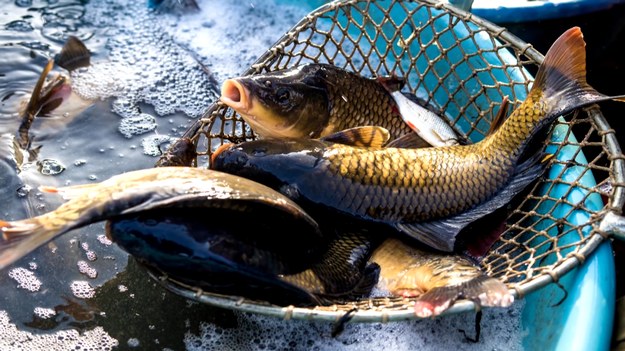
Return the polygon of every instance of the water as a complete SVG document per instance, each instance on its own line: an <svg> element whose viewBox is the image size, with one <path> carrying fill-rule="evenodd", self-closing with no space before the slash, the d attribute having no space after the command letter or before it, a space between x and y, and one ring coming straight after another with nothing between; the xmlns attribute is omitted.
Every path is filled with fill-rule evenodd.
<svg viewBox="0 0 625 351"><path fill-rule="evenodd" d="M0 21L0 54L3 58L0 76L0 218L14 220L47 212L62 203L54 194L44 194L37 190L39 185L59 186L100 181L119 173L153 166L161 149L174 140L217 98L217 90L222 81L243 71L300 18L323 1L312 1L295 7L287 0L233 2L201 1L201 13L150 11L144 2L102 1L89 2L49 0L1 0ZM332 324L306 321L286 321L255 315L249 315L199 304L169 293L148 277L132 258L104 237L103 222L61 236L0 273L0 350L108 350L113 349L212 350L328 350L413 349L509 350L520 349L523 333L520 321L521 302L506 310L486 309L482 323L482 336L478 343L471 343L461 331L474 336L474 314L466 313L434 319L382 324L348 324L341 335L331 338ZM31 131L31 153L16 151L10 142L19 124L20 111L47 60L59 51L67 35L75 35L82 39L93 54L92 67L72 73L71 78L76 100L51 116L36 119ZM19 163L13 153L26 157ZM61 69L55 69L55 73L68 74Z"/></svg>

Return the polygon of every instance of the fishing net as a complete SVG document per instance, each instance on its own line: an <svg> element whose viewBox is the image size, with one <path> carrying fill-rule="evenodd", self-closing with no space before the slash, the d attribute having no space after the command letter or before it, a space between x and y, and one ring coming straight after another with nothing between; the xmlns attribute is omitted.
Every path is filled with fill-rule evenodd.
<svg viewBox="0 0 625 351"><path fill-rule="evenodd" d="M349 0L331 2L310 13L282 37L243 74L257 74L311 62L330 63L367 76L399 75L408 79L405 87L433 108L443 111L457 132L474 142L484 138L506 95L515 107L526 97L535 73L544 58L541 54L505 29L445 3L427 0L417 1L375 1ZM547 172L516 207L509 210L504 233L481 262L486 272L506 283L517 299L552 282L557 282L563 275L582 263L601 242L609 238L609 227L620 226L619 216L623 202L623 158L615 136L596 105L574 112L570 118L558 120L547 138L547 152L554 154ZM415 318L412 300L407 298L373 298L342 305L320 306L315 308L279 307L239 298L208 293L153 272L170 290L193 299L219 306L289 318L336 320L349 312L353 321L385 321ZM214 150L224 143L235 143L255 139L255 134L236 112L217 101L187 133L198 147L197 167L206 167ZM472 302L460 301L448 313L474 309Z"/></svg>

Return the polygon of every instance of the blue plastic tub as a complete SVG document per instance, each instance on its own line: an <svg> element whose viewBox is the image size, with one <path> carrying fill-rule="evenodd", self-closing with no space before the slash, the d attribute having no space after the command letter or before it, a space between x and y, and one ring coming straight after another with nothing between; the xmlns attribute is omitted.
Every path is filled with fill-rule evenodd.
<svg viewBox="0 0 625 351"><path fill-rule="evenodd" d="M547 20L552 19L571 17L609 9L613 6L625 2L624 0L557 0L545 1L539 0L535 1L529 0L474 0L471 12L483 18L495 23L514 23Z"/></svg>

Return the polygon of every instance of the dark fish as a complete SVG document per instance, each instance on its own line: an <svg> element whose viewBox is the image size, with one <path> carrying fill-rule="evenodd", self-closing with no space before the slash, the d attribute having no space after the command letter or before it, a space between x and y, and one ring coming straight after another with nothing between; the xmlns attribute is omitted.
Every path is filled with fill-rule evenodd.
<svg viewBox="0 0 625 351"><path fill-rule="evenodd" d="M623 96L611 97L599 93L586 82L586 64L585 43L580 29L576 27L567 31L555 42L546 55L526 100L495 130L481 141L474 144L421 149L358 147L321 140L259 140L243 143L222 151L214 157L212 168L246 177L274 188L301 204L308 211L309 206L319 206L367 221L384 223L438 250L453 251L457 234L470 223L503 206L543 173L548 158L543 153L544 138L553 121L558 117L586 105L605 100L625 100Z"/></svg>
<svg viewBox="0 0 625 351"><path fill-rule="evenodd" d="M99 221L152 210L167 208L199 209L203 210L207 221L213 220L219 222L219 218L211 218L211 210L236 212L242 217L246 214L240 212L252 207L274 213L265 219L275 225L277 217L286 225L283 231L278 231L283 237L266 237L267 241L282 245L299 253L299 257L304 260L320 245L326 243L315 221L292 201L275 191L265 186L242 178L219 172L191 167L161 167L129 172L112 177L100 183L71 186L57 189L41 187L42 191L59 193L69 200L54 210L36 217L10 222L0 221L0 229L3 234L0 244L0 270L59 235L76 228Z"/></svg>
<svg viewBox="0 0 625 351"><path fill-rule="evenodd" d="M329 64L310 63L287 69L261 74L240 77L226 80L222 86L220 100L238 112L259 136L281 138L318 138L346 129L359 126L370 125L382 126L389 131L393 139L413 131L402 120L397 105L384 86L375 79L365 77Z"/></svg>
<svg viewBox="0 0 625 351"><path fill-rule="evenodd" d="M273 239L288 236L299 237L302 233L294 233L295 226L288 224L289 218L267 206L255 206L250 202L243 202L240 213L229 208L209 210L216 220L206 221L207 212L203 209L157 209L124 216L107 221L107 236L145 266L154 267L176 280L208 292L230 295L265 301L278 305L314 305L327 304L368 295L377 281L378 264L366 264L372 249L372 241L365 235L352 232L343 233L332 240L314 255L302 254L303 245Z"/></svg>
<svg viewBox="0 0 625 351"><path fill-rule="evenodd" d="M508 307L513 303L514 299L505 284L494 278L488 276L475 264L470 260L462 256L437 253L421 249L395 238L391 238L386 240L376 249L369 260L378 264L380 268L379 279L376 288L396 296L411 297L417 297L415 304L415 312L417 316L424 317L437 316L453 306L458 299L466 299L475 302L478 306L497 307Z"/></svg>
<svg viewBox="0 0 625 351"><path fill-rule="evenodd" d="M190 138L182 137L172 144L155 163L155 167L180 166L184 166L189 167L193 165L197 155L195 145Z"/></svg>
<svg viewBox="0 0 625 351"><path fill-rule="evenodd" d="M64 102L72 97L71 89L68 77L61 75L54 77L50 82L46 83L47 76L51 71L55 63L70 72L79 68L89 66L91 54L82 41L76 37L70 36L64 45L61 51L55 58L48 61L34 88L30 98L21 117L21 123L18 129L19 145L24 149L29 149L31 141L29 131L35 117L46 115L60 107ZM74 97L73 108L80 110L91 104L81 99Z"/></svg>

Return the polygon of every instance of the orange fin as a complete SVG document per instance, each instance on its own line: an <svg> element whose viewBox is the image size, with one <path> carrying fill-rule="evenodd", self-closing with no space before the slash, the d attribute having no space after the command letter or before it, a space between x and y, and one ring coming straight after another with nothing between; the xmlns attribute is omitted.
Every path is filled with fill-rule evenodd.
<svg viewBox="0 0 625 351"><path fill-rule="evenodd" d="M320 140L342 144L354 146L381 148L390 140L390 134L388 130L382 127L376 126L361 126L340 131L320 138Z"/></svg>
<svg viewBox="0 0 625 351"><path fill-rule="evenodd" d="M550 115L555 117L566 114L577 108L601 101L610 100L625 101L625 95L613 96L607 96L598 92L587 83L586 76L586 45L580 27L573 27L565 32L556 40L548 51L539 69L531 92L542 92L545 100L549 106L551 100L556 105Z"/></svg>
<svg viewBox="0 0 625 351"><path fill-rule="evenodd" d="M479 306L494 307L509 307L514 301L514 297L500 280L483 275L478 276L478 277L457 285L436 287L428 291L417 299L414 306L416 316L424 318L438 316L454 305L458 299L464 299L471 300Z"/></svg>
<svg viewBox="0 0 625 351"><path fill-rule="evenodd" d="M490 135L496 131L502 125L506 118L509 104L509 99L507 95L503 97L503 98L497 114L491 123L490 127L486 135Z"/></svg>

